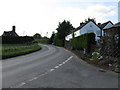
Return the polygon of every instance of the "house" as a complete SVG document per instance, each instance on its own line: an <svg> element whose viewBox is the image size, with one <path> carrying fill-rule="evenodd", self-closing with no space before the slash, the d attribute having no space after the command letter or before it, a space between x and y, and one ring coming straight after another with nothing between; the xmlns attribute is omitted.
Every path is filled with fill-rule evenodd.
<svg viewBox="0 0 120 90"><path fill-rule="evenodd" d="M15 28L17 27L13 26L12 27L12 31L4 31L3 35L1 36L7 36L14 37L18 37L18 35L15 31Z"/></svg>
<svg viewBox="0 0 120 90"><path fill-rule="evenodd" d="M104 36L105 32L104 34L104 29L106 29L112 26L114 24L110 21L106 22L102 24L99 24L99 28L100 27L102 31L102 35L100 36Z"/></svg>
<svg viewBox="0 0 120 90"><path fill-rule="evenodd" d="M105 36L101 38L101 51L107 55L117 57L119 56L120 58L120 22L117 23L112 26L108 28L104 29L105 35Z"/></svg>
<svg viewBox="0 0 120 90"><path fill-rule="evenodd" d="M101 34L101 28L94 22L90 20L91 21L89 21L85 23L80 23L80 26L75 29L74 32L74 37L77 37L83 34L92 32L95 33L96 37L95 38L97 42L100 38ZM71 39L73 35L71 34L69 34L66 38L66 40L70 40Z"/></svg>
<svg viewBox="0 0 120 90"><path fill-rule="evenodd" d="M102 24L98 24L98 25L94 22L91 20L85 23L80 23L80 26L76 28L73 32L74 32L74 37L77 37L83 34L92 32L95 33L96 37L95 38L96 41L99 42L97 41L101 38L100 37L104 36L104 29L111 27L113 24L111 21L106 22ZM70 34L67 36L66 35L66 40L69 41L72 37L73 39L73 34L72 33Z"/></svg>
<svg viewBox="0 0 120 90"><path fill-rule="evenodd" d="M110 37L111 37L111 42L114 42L114 45L117 44L115 45L119 44L120 45L120 22L117 23L112 26L108 28L104 29L105 35L105 36ZM119 47L120 47L120 46L119 46Z"/></svg>

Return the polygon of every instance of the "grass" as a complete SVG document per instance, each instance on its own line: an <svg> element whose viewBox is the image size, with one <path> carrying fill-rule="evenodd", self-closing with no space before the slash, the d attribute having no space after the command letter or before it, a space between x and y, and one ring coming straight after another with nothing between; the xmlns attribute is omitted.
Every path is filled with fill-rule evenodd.
<svg viewBox="0 0 120 90"><path fill-rule="evenodd" d="M23 44L3 44L1 49L1 47L0 46L0 50L2 50L2 59L10 58L13 57L26 54L36 51L40 50L41 48L42 47L36 44L31 45ZM1 55L0 54L0 56L1 56Z"/></svg>

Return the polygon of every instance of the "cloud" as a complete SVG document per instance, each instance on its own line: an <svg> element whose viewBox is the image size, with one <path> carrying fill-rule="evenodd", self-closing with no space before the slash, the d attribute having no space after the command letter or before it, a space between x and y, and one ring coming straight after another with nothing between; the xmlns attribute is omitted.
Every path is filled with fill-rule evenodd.
<svg viewBox="0 0 120 90"><path fill-rule="evenodd" d="M79 23L83 21L87 18L89 17L93 17L97 19L96 20L100 22L104 22L105 21L105 17L113 16L117 13L113 9L117 7L115 6L106 6L101 4L94 5L90 5L85 8L82 8L82 3L79 3L80 4L79 7L73 7L71 3L67 3L70 2L74 2L74 4L78 4L79 1L80 0L74 0L76 1L70 0L69 1L63 0L4 0L0 1L0 12L1 10L0 19L0 35L4 32L2 31L7 31L11 30L12 25L16 25L17 33L22 36L25 31L25 35L32 35L36 33L42 33L43 37L48 31L49 37L51 34L53 30L54 32L57 27L58 23L58 22L62 22L64 19L69 20L75 27L79 26ZM64 6L60 4L60 2L65 3ZM66 4L70 4L68 5L66 5Z"/></svg>
<svg viewBox="0 0 120 90"><path fill-rule="evenodd" d="M71 21L75 26L79 24L79 23L83 21L87 18L89 17L93 18L97 18L95 19L100 22L105 22L104 18L106 17L113 16L117 13L114 11L114 8L117 6L111 6L97 5L93 5L95 6L90 6L85 9L78 8L72 7L60 7L56 8L56 10L57 11L53 12L56 17L57 15L57 18L54 18L58 20L59 18L61 20L66 19Z"/></svg>

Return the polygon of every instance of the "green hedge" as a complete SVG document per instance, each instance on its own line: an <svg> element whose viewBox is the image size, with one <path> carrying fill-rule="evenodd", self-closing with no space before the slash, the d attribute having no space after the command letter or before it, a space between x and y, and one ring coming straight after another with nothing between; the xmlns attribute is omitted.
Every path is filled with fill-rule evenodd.
<svg viewBox="0 0 120 90"><path fill-rule="evenodd" d="M78 49L78 50L82 49L86 49L89 53L91 45L94 44L95 44L95 34L93 33L87 33L85 34L84 34L80 36L73 38L70 40L71 47L74 49Z"/></svg>
<svg viewBox="0 0 120 90"><path fill-rule="evenodd" d="M56 37L55 37L53 41L54 41L54 45L59 46L63 46L63 40L59 39Z"/></svg>
<svg viewBox="0 0 120 90"><path fill-rule="evenodd" d="M9 37L4 36L0 37L1 39L2 37L2 44L22 44L32 42L34 41L33 37L23 36L25 37Z"/></svg>

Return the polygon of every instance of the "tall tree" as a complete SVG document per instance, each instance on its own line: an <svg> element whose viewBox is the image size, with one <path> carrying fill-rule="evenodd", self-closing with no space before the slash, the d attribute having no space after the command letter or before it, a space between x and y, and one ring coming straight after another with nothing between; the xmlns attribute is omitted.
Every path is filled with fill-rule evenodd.
<svg viewBox="0 0 120 90"><path fill-rule="evenodd" d="M71 31L72 33L73 28L74 29L71 23L69 22L71 21L68 21L64 20L64 21L60 23L60 21L58 27L56 30L57 30L57 38L61 40L62 40L62 46L64 46L65 38Z"/></svg>

